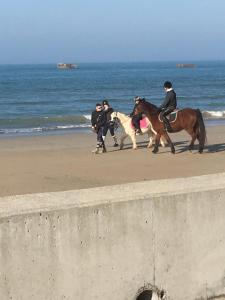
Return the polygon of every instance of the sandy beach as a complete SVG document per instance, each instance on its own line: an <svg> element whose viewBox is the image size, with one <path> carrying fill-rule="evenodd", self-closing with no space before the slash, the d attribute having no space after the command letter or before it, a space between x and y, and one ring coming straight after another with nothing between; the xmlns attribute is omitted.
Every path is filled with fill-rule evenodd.
<svg viewBox="0 0 225 300"><path fill-rule="evenodd" d="M137 137L139 148L138 150L132 150L130 140L127 139L125 148L122 150L112 147L113 142L110 136L107 136L106 144L108 152L104 154L95 155L90 152L95 146L95 134L91 133L73 133L64 135L15 137L1 137L0 142L0 162L1 166L0 175L0 196L34 193L69 190L109 185L147 180L166 178L185 177L213 173L224 172L225 168L225 126L213 126L207 128L207 137L208 141L203 154L198 154L197 149L192 153L187 152L187 148L190 138L185 132L177 133L170 135L175 145L176 151L175 155L170 154L170 148L164 148L160 147L159 153L155 155L151 153L151 149L147 149L146 136Z"/></svg>

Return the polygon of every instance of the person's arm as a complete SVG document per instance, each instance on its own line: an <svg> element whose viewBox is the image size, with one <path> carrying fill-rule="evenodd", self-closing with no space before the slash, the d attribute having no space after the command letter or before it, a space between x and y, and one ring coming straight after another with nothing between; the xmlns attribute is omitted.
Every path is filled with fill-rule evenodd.
<svg viewBox="0 0 225 300"><path fill-rule="evenodd" d="M167 92L164 102L159 106L159 109L166 108L170 101L170 96Z"/></svg>
<svg viewBox="0 0 225 300"><path fill-rule="evenodd" d="M94 125L94 113L92 111L91 118L91 123L93 127Z"/></svg>
<svg viewBox="0 0 225 300"><path fill-rule="evenodd" d="M129 116L132 118L134 116L135 110L137 105L135 103L135 105L132 112L131 112Z"/></svg>
<svg viewBox="0 0 225 300"><path fill-rule="evenodd" d="M96 125L95 121L96 123L95 118L95 114L93 111L91 117L91 121L92 129L94 129Z"/></svg>

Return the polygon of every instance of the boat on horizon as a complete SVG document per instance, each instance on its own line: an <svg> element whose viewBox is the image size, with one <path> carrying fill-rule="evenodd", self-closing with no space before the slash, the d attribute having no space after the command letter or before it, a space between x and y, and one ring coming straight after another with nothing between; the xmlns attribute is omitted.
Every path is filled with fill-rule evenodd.
<svg viewBox="0 0 225 300"><path fill-rule="evenodd" d="M78 65L70 63L58 63L57 66L57 68L62 69L77 69L78 67Z"/></svg>
<svg viewBox="0 0 225 300"><path fill-rule="evenodd" d="M179 64L176 64L176 67L179 68L195 68L196 66L196 64L192 64L183 63Z"/></svg>

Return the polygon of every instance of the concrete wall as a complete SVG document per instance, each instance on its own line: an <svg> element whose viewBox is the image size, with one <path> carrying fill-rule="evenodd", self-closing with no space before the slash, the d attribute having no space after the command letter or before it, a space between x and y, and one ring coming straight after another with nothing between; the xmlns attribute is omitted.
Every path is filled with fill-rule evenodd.
<svg viewBox="0 0 225 300"><path fill-rule="evenodd" d="M0 300L57 300L61 299L78 300L91 299L106 300L135 300L141 287L151 285L165 289L169 299L184 300L204 299L225 294L225 173L198 177L143 182L116 186L64 192L27 195L1 198L0 203Z"/></svg>

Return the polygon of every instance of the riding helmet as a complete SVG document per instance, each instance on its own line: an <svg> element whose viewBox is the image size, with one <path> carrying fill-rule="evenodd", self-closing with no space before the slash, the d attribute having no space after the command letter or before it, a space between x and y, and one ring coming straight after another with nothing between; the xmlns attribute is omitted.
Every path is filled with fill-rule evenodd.
<svg viewBox="0 0 225 300"><path fill-rule="evenodd" d="M168 88L168 89L172 88L172 83L169 81L165 81L164 84L164 88Z"/></svg>
<svg viewBox="0 0 225 300"><path fill-rule="evenodd" d="M139 96L135 96L134 99L135 102L141 100L141 97Z"/></svg>

